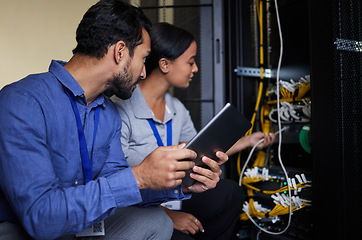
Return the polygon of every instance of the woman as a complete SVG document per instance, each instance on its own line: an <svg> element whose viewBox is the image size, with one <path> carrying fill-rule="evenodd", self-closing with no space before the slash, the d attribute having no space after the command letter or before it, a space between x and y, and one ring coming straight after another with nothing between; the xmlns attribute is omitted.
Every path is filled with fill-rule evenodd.
<svg viewBox="0 0 362 240"><path fill-rule="evenodd" d="M131 98L127 100L113 99L118 107L121 116L123 120L122 133L122 146L128 162L131 166L139 164L145 156L159 146L166 145L174 145L188 141L197 133L195 129L189 113L183 104L176 98L172 97L168 90L173 87L187 88L194 75L199 70L195 61L197 46L192 34L185 30L166 23L158 23L153 26L151 32L151 53L146 62L147 78L139 83ZM163 208L174 223L175 232L172 239L230 239L242 208L244 197L243 191L236 182L230 180L222 179L214 189L198 194L193 194L192 199L182 201L182 211L176 211ZM246 147L252 146L261 138L266 137L263 146L269 145L274 140L273 136L266 136L262 133L256 133L241 139L226 153L230 155L237 152Z"/></svg>

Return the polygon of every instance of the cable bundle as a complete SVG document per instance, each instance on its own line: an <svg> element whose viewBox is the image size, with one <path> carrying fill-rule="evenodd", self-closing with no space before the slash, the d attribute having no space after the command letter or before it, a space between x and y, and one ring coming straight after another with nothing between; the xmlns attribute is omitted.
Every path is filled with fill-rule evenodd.
<svg viewBox="0 0 362 240"><path fill-rule="evenodd" d="M274 88L273 88L269 91L269 95L274 94L276 95L280 93L282 97L281 102L296 102L301 101L304 99L309 99L309 97L306 97L308 93L310 90L310 77L311 76L307 75L303 77L302 77L297 81L295 82L292 78L288 81L280 80L279 82L280 86L280 90L279 92ZM276 100L271 100L266 103L269 104L276 104Z"/></svg>
<svg viewBox="0 0 362 240"><path fill-rule="evenodd" d="M280 102L281 106L279 111L281 120L283 124L290 123L305 123L310 122L311 114L311 106L310 101L305 101L305 100L298 104L292 104L288 102ZM269 112L269 118L272 122L276 123L278 122L276 118L278 113L276 108Z"/></svg>
<svg viewBox="0 0 362 240"><path fill-rule="evenodd" d="M238 155L237 167L240 176L239 181L239 185L247 188L248 201L244 203L243 209L244 213L240 215L241 220L245 220L249 219L254 225L264 232L275 235L284 233L290 227L292 212L309 205L310 202L297 196L302 189L310 186L304 175L296 175L295 178L290 179L281 159L281 146L282 138L281 133L286 127L282 128L280 123L309 122L311 114L310 107L310 98L306 96L310 89L310 76L301 77L296 83L292 79L288 82L279 79L280 69L283 52L283 41L280 23L277 0L274 0L279 32L280 42L280 53L276 75L276 90L266 91L265 96L269 97L274 92L276 96L276 100L270 100L263 103L262 99L263 95L264 82L263 75L260 76L259 89L254 113L251 120L252 127L246 135L250 135L253 130L256 117L261 101L260 116L261 128L264 133L269 133L273 131L271 122L277 123L279 131L278 158L281 167L284 173L286 181L286 185L276 190L265 190L255 187L254 184L261 181L272 181L275 177L269 175L268 170L262 167L266 166L267 156L263 151L259 151L258 155L251 169L246 169L253 153L256 148L264 139L260 140L251 150L242 170L240 170L240 162L241 154ZM276 232L269 231L261 227L255 222L254 218L271 218L273 222L278 221L278 216L288 214L288 222L283 230ZM263 34L263 5L261 0L256 0L257 12L260 31L260 68L262 74L264 65ZM269 194L275 205L273 209L267 209L254 200L254 192L259 192L265 194ZM269 107L276 104L276 110ZM292 189L295 193L292 197Z"/></svg>

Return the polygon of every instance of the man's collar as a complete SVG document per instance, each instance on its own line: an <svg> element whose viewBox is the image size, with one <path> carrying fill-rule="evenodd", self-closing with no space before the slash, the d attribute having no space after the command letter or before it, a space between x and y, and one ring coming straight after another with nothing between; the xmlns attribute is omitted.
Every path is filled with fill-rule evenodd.
<svg viewBox="0 0 362 240"><path fill-rule="evenodd" d="M49 72L51 72L65 88L66 88L76 97L82 98L83 102L87 105L84 93L84 91L77 81L74 78L64 67L64 66L67 62L55 60L52 60L52 61L49 67ZM105 106L104 102L105 102L103 94L101 94L90 104L96 106L100 105Z"/></svg>

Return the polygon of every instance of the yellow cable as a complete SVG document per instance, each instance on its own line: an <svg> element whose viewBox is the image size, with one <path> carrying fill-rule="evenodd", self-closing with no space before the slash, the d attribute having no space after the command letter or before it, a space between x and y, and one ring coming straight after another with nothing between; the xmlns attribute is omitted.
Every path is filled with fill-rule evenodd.
<svg viewBox="0 0 362 240"><path fill-rule="evenodd" d="M262 190L253 186L243 179L242 182L243 185L249 189L266 194L271 195L271 194L282 193L288 190L287 186L281 188L277 190ZM300 184L295 185L297 186L297 189L302 188L302 189L305 188L309 187L309 186L302 184L298 183ZM258 179L258 181L256 180L252 182L256 182L264 180L265 179ZM293 190L296 188L292 187L291 186L291 190Z"/></svg>
<svg viewBox="0 0 362 240"><path fill-rule="evenodd" d="M265 159L265 152L261 150L260 149L257 155L256 159L253 165L253 167L264 167Z"/></svg>
<svg viewBox="0 0 362 240"><path fill-rule="evenodd" d="M259 25L260 31L259 29L260 35L260 64L263 65L264 63L264 59L263 42L263 5L262 1L259 1L259 15L258 13L259 19ZM261 79L263 76L263 74L261 70ZM262 68L261 69L262 71Z"/></svg>
<svg viewBox="0 0 362 240"><path fill-rule="evenodd" d="M297 94L296 99L301 99L310 89L310 82L306 83L303 82L299 84L299 88L298 95Z"/></svg>
<svg viewBox="0 0 362 240"><path fill-rule="evenodd" d="M259 86L258 95L254 111L251 121L252 126L251 127L247 133L245 134L246 136L251 134L253 129L256 116L256 114L259 108L259 106L261 99L263 87L263 81L260 81Z"/></svg>
<svg viewBox="0 0 362 240"><path fill-rule="evenodd" d="M249 215L252 217L265 218L267 213L268 215L268 216L272 217L280 215L284 215L289 213L289 207L288 205L284 207L284 206L279 203L275 205L273 209L272 210L265 213L258 212L255 208L254 203L253 199L249 200ZM301 205L298 209L294 206L292 206L292 212L299 210L307 206L307 204L306 202L302 202L302 207ZM250 220L245 212L240 215L240 220Z"/></svg>
<svg viewBox="0 0 362 240"><path fill-rule="evenodd" d="M251 127L247 132L245 135L246 136L250 135L252 133L256 116L256 113L259 107L260 102L262 93L263 86L263 82L261 81L259 84L259 88L257 100L255 108L251 121L252 126ZM237 161L237 170L240 177L241 171L241 150L238 154Z"/></svg>
<svg viewBox="0 0 362 240"><path fill-rule="evenodd" d="M261 106L260 115L260 120L261 128L263 131L264 133L264 119L266 110L265 108L269 106L267 105L265 105L265 104Z"/></svg>
<svg viewBox="0 0 362 240"><path fill-rule="evenodd" d="M260 54L260 60L259 58L260 66L260 79L263 80L264 68L263 69L264 59L263 40L263 4L261 0L257 1L257 12L259 23L259 30ZM257 111L258 111L260 102L262 95L263 85L263 81L260 81L259 86L259 88L257 100L253 115L251 121L252 126L246 134L245 133L246 136L251 134L253 130L255 120Z"/></svg>

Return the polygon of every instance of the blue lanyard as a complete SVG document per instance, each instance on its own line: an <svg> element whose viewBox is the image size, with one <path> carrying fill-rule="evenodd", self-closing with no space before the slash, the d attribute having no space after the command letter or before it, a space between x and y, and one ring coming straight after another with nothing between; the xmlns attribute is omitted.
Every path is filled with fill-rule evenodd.
<svg viewBox="0 0 362 240"><path fill-rule="evenodd" d="M74 97L73 94L70 94L67 89L65 89L68 96L71 102L72 106L76 119L78 131L79 143L81 156L84 175L85 179L85 183L87 183L93 179L92 174L92 169L93 155L91 152L91 159L89 159L89 156L86 141L78 108ZM97 129L98 128L99 114L100 108L96 106L95 111L94 133L93 137L92 150L93 153L93 149L96 137Z"/></svg>
<svg viewBox="0 0 362 240"><path fill-rule="evenodd" d="M164 146L163 142L162 141L158 131L154 122L152 119L147 119L149 124L150 125L155 137L156 137L157 142L158 146ZM172 119L166 123L167 133L167 146L171 146L172 144Z"/></svg>

